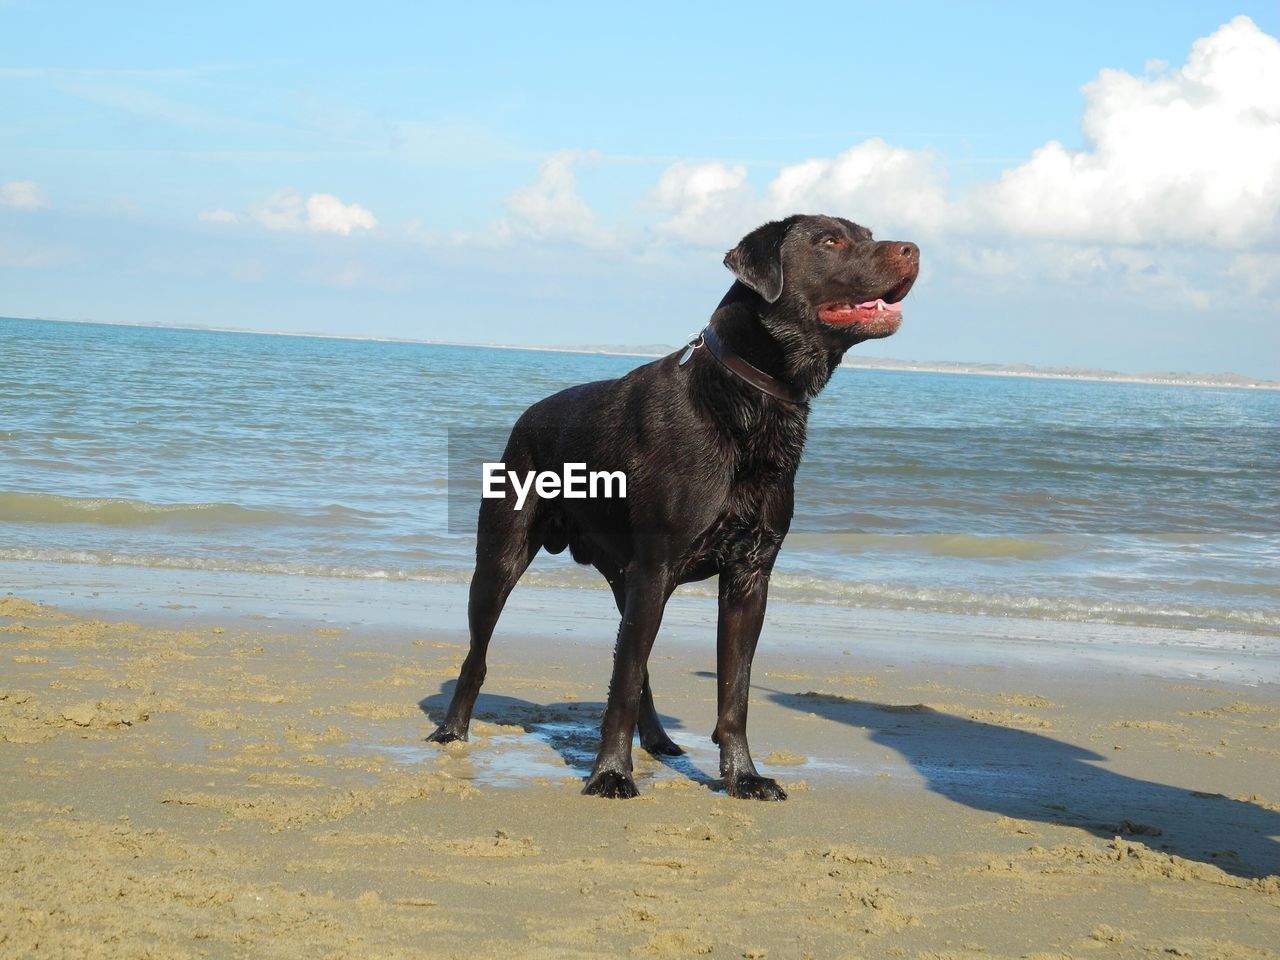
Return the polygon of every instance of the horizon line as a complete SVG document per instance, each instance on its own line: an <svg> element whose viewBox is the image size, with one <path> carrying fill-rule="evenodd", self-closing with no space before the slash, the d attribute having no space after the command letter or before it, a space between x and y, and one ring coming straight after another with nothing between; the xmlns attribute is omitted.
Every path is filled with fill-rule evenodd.
<svg viewBox="0 0 1280 960"><path fill-rule="evenodd" d="M839 365L857 369L888 369L894 372L1017 377L1030 379L1071 380L1082 382L1121 382L1181 386L1280 390L1280 381L1248 376L1229 371L1215 373L1187 371L1136 373L1099 369L1081 368L1079 373L1066 373L1024 362L1007 363L943 360L916 361L893 358L846 356ZM484 343L436 339L272 330L159 322L92 320L58 317L28 317L0 316L0 320L10 320L254 335L457 347L644 358L657 358L668 354L650 352L623 345L540 345ZM1220 382L1218 378L1238 378L1241 382ZM679 350L683 344L672 345L667 353ZM1180 379L1169 379L1169 374Z"/></svg>

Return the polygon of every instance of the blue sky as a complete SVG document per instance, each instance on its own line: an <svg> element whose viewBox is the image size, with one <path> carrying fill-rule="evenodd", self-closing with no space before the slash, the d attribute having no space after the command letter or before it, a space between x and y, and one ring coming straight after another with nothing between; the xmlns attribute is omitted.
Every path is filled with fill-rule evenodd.
<svg viewBox="0 0 1280 960"><path fill-rule="evenodd" d="M503 343L674 343L703 323L730 280L719 260L744 232L765 219L793 212L834 212L923 247L924 270L897 337L858 349L877 356L1153 369L1227 370L1280 379L1280 10L1275 3L813 3L789 13L777 4L660 4L625 10L579 5L301 4L61 4L0 1L0 314Z"/></svg>

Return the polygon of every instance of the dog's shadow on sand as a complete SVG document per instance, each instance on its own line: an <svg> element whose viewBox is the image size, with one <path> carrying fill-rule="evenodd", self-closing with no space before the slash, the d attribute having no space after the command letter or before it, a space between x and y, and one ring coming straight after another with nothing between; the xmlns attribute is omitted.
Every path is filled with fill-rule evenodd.
<svg viewBox="0 0 1280 960"><path fill-rule="evenodd" d="M1121 835L1176 856L1213 865L1238 877L1255 878L1280 873L1280 813L1249 802L1135 778L1095 765L1107 759L1102 754L1040 734L950 715L920 704L894 705L824 694L794 694L755 687L773 703L867 732L872 742L895 750L923 776L929 789L959 804L1016 819L1081 828L1105 840ZM541 704L516 698L482 693L477 701L474 719L518 728L555 750L574 774L586 778L598 745L603 703L578 701ZM714 791L723 785L686 756L653 758L679 774ZM444 717L456 682L450 681L417 704L435 722ZM678 718L661 714L662 725L675 736L686 727Z"/></svg>
<svg viewBox="0 0 1280 960"><path fill-rule="evenodd" d="M1280 872L1280 813L1250 802L1138 779L1094 765L1107 758L1093 751L1039 734L941 713L925 705L891 705L838 696L762 691L776 704L867 731L872 741L900 753L925 779L929 789L963 805L1013 818L1082 828L1101 838L1132 837L1151 847L1186 859L1212 864L1233 875L1252 879Z"/></svg>
<svg viewBox="0 0 1280 960"><path fill-rule="evenodd" d="M512 697L482 693L477 698L473 719L493 724L517 726L558 753L572 773L585 779L592 769L600 739L599 726L606 704L598 701L562 701L549 704L540 704ZM719 788L721 781L708 775L687 755L673 756L652 756L654 760L690 780L712 789ZM440 691L419 701L417 706L432 721L439 722L445 715L457 681L448 681L442 685ZM670 734L685 728L679 719L665 714L658 714L663 725ZM636 745L637 755L650 756Z"/></svg>

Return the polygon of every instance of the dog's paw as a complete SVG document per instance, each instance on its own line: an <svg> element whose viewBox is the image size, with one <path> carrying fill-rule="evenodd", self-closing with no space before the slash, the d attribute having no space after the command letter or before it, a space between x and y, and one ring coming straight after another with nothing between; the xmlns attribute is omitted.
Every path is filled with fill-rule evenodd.
<svg viewBox="0 0 1280 960"><path fill-rule="evenodd" d="M683 755L685 751L665 734L661 732L658 736L648 737L642 736L640 742L643 749L654 756L678 756Z"/></svg>
<svg viewBox="0 0 1280 960"><path fill-rule="evenodd" d="M639 792L635 785L634 781L630 775L611 770L606 770L592 775L583 789L583 794L599 796L611 799L628 799L638 796Z"/></svg>
<svg viewBox="0 0 1280 960"><path fill-rule="evenodd" d="M728 795L740 799L753 799L769 801L781 801L787 799L787 794L775 780L757 775L741 774L725 780L725 788Z"/></svg>
<svg viewBox="0 0 1280 960"><path fill-rule="evenodd" d="M463 741L468 740L466 730L460 732L446 725L442 724L426 738L426 742L433 742L443 744L458 741Z"/></svg>

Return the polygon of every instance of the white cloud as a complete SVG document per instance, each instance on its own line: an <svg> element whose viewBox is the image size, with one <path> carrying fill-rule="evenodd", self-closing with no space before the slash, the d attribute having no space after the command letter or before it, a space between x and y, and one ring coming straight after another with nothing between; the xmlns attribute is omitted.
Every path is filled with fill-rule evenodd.
<svg viewBox="0 0 1280 960"><path fill-rule="evenodd" d="M852 216L882 234L936 232L948 221L949 212L943 188L944 179L934 153L892 146L874 137L832 158L815 158L782 167L761 193L749 186L745 166L716 162L676 163L663 172L652 196L671 216L657 228L659 232L694 243L723 247L763 221L800 213L828 212Z"/></svg>
<svg viewBox="0 0 1280 960"><path fill-rule="evenodd" d="M315 232L327 232L348 235L355 229L369 230L377 226L378 221L370 211L355 203L346 204L331 194L311 194L306 201L306 224L308 229Z"/></svg>
<svg viewBox="0 0 1280 960"><path fill-rule="evenodd" d="M272 194L242 215L220 208L198 214L198 219L205 222L224 223L252 222L272 231L336 233L345 236L349 235L355 230L368 230L378 226L378 220L370 211L356 203L345 203L332 194L314 193L305 198L295 190L283 189Z"/></svg>
<svg viewBox="0 0 1280 960"><path fill-rule="evenodd" d="M608 234L600 225L594 212L577 192L574 165L584 162L598 162L600 155L594 151L563 150L552 155L541 163L537 180L513 191L505 201L509 214L500 227L502 234L520 236L543 241L567 241L599 246L608 243Z"/></svg>
<svg viewBox="0 0 1280 960"><path fill-rule="evenodd" d="M1259 257L1237 267L1226 252L1165 246L1144 246L1010 238L988 242L966 238L924 247L932 273L945 274L982 297L997 298L1017 288L1037 290L1037 296L1077 298L1082 308L1116 304L1134 296L1147 306L1160 305L1177 309L1208 309L1214 304L1214 293L1228 284L1234 288L1248 286L1251 293L1259 293L1264 283L1256 275L1278 264ZM1235 280L1224 279L1239 274Z"/></svg>
<svg viewBox="0 0 1280 960"><path fill-rule="evenodd" d="M653 198L660 208L671 212L670 218L658 227L659 231L680 239L716 246L728 245L727 236L739 236L760 219L760 202L747 183L747 172L745 166L711 162L678 162L665 170L653 191Z"/></svg>
<svg viewBox="0 0 1280 960"><path fill-rule="evenodd" d="M1096 242L1134 244L1166 242L1239 246L1277 235L1280 212L1280 42L1263 32L1248 18L1240 15L1194 44L1185 65L1175 70L1139 78L1119 70L1104 70L1084 88L1085 102L1082 126L1089 149L1072 152L1055 140L1043 145L1024 163L1003 173L998 182L978 192L972 213L1014 235Z"/></svg>
<svg viewBox="0 0 1280 960"><path fill-rule="evenodd" d="M39 209L47 206L47 200L42 189L34 180L18 180L0 184L0 206L30 210Z"/></svg>
<svg viewBox="0 0 1280 960"><path fill-rule="evenodd" d="M273 193L248 211L248 219L269 230L282 231L305 231L305 200L296 190L284 189Z"/></svg>
<svg viewBox="0 0 1280 960"><path fill-rule="evenodd" d="M769 214L781 217L793 212L852 211L859 222L873 226L880 234L909 231L933 233L944 227L949 215L943 188L944 179L933 152L892 146L876 137L861 143L831 159L815 159L784 167L767 187Z"/></svg>

